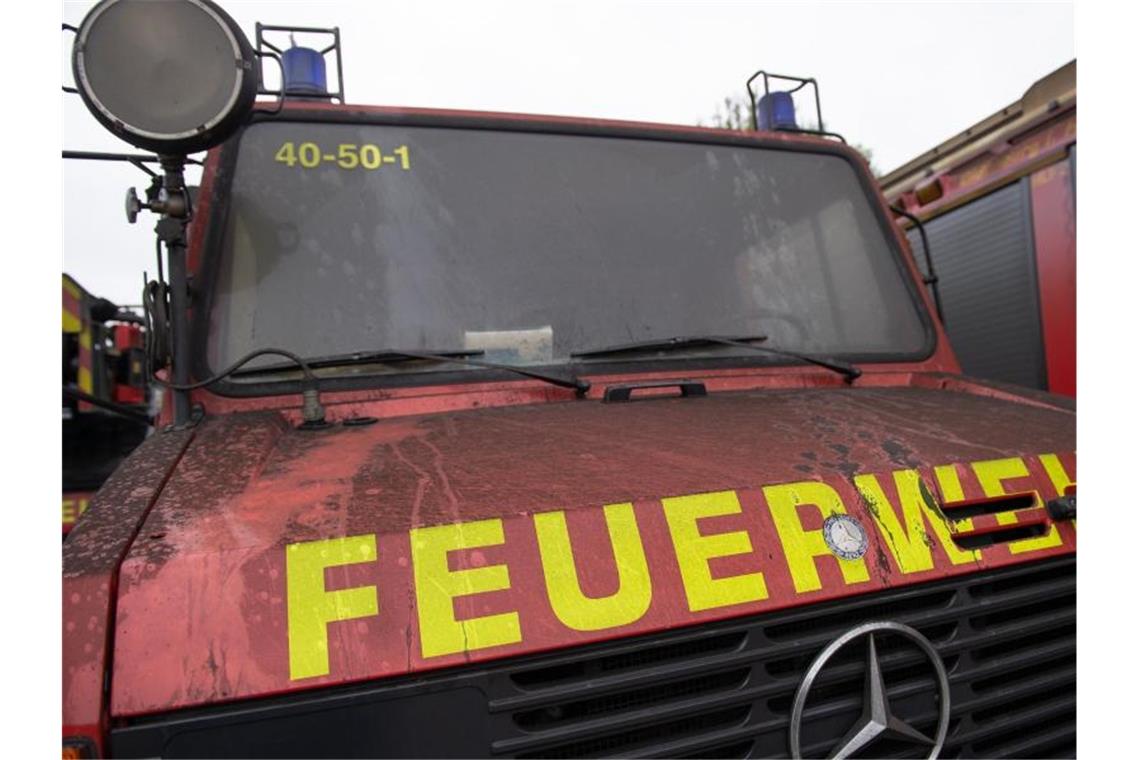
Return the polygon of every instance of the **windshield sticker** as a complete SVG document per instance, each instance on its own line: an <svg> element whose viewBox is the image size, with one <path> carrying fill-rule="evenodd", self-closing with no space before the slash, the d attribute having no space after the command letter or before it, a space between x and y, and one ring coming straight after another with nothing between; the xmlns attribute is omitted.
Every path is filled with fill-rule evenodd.
<svg viewBox="0 0 1140 760"><path fill-rule="evenodd" d="M1021 561L1025 555L1040 556L1075 551L1075 523L1048 520L1043 502L1075 486L1075 454L1043 454L856 476L839 484L809 481L609 504L415 528L403 534L372 533L288 544L284 547L287 650L290 681L414 670L598 640L773 609ZM987 513L955 507L1013 494L1031 496L1012 512ZM1005 526L1041 528L1034 537L997 541ZM971 512L967 519L951 519L955 509Z"/></svg>
<svg viewBox="0 0 1140 760"><path fill-rule="evenodd" d="M485 360L500 362L521 362L530 364L549 363L554 360L553 341L553 327L548 325L539 328L489 331L476 331L468 330L464 332L464 349L483 351Z"/></svg>

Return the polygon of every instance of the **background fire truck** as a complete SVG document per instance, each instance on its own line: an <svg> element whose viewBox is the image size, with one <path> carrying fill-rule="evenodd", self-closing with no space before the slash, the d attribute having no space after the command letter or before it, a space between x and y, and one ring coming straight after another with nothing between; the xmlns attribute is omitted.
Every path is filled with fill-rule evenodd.
<svg viewBox="0 0 1140 760"><path fill-rule="evenodd" d="M947 331L965 374L1019 384L1076 397L1076 246L1075 185L1076 163L1076 64L1074 60L1033 84L1020 99L881 178L881 186L890 203L924 221ZM921 237L909 220L903 221L920 269L926 269Z"/></svg>
<svg viewBox="0 0 1140 760"><path fill-rule="evenodd" d="M66 536L86 509L89 499L120 463L145 437L150 428L143 345L142 317L105 299L92 296L68 275L63 274L62 343L63 403L62 533Z"/></svg>

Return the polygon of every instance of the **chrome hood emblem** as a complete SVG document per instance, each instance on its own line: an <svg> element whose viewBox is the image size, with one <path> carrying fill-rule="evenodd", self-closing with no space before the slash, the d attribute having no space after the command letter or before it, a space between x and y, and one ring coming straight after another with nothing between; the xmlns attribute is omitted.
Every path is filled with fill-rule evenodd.
<svg viewBox="0 0 1140 760"><path fill-rule="evenodd" d="M943 747L949 725L950 709L949 680L940 657L931 642L910 626L892 622L869 622L851 629L830 643L813 661L798 689L793 705L790 729L790 746L792 757L801 758L801 731L806 701L813 684L828 661L844 646L861 638L866 638L866 665L862 714L849 731L835 742L828 757L837 759L849 757L880 737L900 740L931 749L928 758L936 758ZM939 719L934 736L928 736L897 717L892 713L875 645L875 634L895 634L909 639L924 653L934 672L939 691Z"/></svg>

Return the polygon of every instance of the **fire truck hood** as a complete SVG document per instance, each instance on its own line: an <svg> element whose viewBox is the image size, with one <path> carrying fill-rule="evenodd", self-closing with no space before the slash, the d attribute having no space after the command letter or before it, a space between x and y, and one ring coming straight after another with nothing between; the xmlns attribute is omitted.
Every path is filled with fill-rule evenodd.
<svg viewBox="0 0 1140 760"><path fill-rule="evenodd" d="M759 613L1076 550L1073 524L1046 522L1041 504L1075 482L1075 413L972 394L914 388L842 389L718 393L702 398L661 398L614 404L585 400L388 419L364 426L297 431L275 413L231 415L203 422L146 520L121 567L113 641L112 714L133 715L431 670ZM1043 526L1034 537L969 549L956 544L942 506L1003 492L1037 492L1035 508L1013 515L975 517L974 530L1020 522ZM823 536L824 520L845 512L843 541L838 549Z"/></svg>

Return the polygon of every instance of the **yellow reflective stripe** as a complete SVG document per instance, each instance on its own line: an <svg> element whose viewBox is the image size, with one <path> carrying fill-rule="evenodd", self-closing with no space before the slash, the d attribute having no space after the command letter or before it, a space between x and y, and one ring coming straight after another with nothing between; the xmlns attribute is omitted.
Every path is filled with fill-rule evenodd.
<svg viewBox="0 0 1140 760"><path fill-rule="evenodd" d="M79 333L80 357L80 365L78 369L78 384L80 389L88 393L93 393L93 388L92 375L90 366L92 342L90 329L86 327ZM86 352L86 361L84 361L84 352Z"/></svg>
<svg viewBox="0 0 1140 760"><path fill-rule="evenodd" d="M64 274L62 281L63 289L67 291L69 295L70 295L77 299L80 299L82 295L82 291L77 284Z"/></svg>

